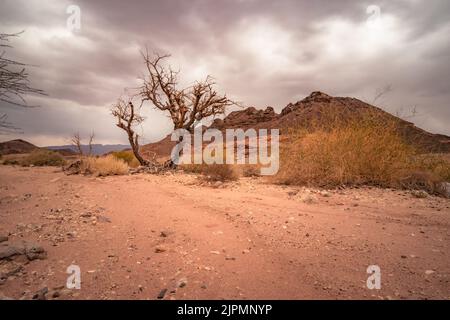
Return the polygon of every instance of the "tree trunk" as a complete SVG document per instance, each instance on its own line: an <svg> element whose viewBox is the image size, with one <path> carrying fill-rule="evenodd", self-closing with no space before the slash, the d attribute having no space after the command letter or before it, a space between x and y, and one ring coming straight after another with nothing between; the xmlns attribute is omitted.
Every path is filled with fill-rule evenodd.
<svg viewBox="0 0 450 320"><path fill-rule="evenodd" d="M128 132L128 134L129 142L132 148L134 155L139 162L141 166L146 166L148 165L148 161L146 161L141 155L140 156L138 139L137 134L134 140L133 137L133 133Z"/></svg>

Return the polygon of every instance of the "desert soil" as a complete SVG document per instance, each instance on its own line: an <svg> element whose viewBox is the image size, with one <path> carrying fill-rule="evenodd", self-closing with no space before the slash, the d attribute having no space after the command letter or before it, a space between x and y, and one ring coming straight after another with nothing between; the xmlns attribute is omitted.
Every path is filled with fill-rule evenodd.
<svg viewBox="0 0 450 320"><path fill-rule="evenodd" d="M243 178L236 182L212 185L203 184L197 176L181 173L108 177L65 176L58 168L26 168L2 166L0 170L0 235L4 240L0 245L0 251L32 243L45 249L46 258L30 260L19 254L0 260L0 296L18 299L46 298L51 299L158 299L208 299L450 299L450 259L449 246L450 200L436 197L417 198L409 192L368 188L326 191L272 185L259 178ZM81 270L81 290L64 288L68 275L66 271L69 265L78 265ZM366 283L369 265L379 265L381 272L381 290L368 290Z"/></svg>

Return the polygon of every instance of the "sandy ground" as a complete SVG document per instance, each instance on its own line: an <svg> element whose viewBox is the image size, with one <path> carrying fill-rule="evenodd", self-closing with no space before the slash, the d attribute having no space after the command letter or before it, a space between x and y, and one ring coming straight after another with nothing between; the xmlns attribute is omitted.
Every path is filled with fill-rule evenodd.
<svg viewBox="0 0 450 320"><path fill-rule="evenodd" d="M48 258L29 261L20 255L0 260L0 272L10 275L0 282L0 296L16 299L30 299L43 288L48 288L47 299L155 299L165 289L164 299L450 299L450 259L449 244L450 200L435 197L417 198L408 192L368 188L325 192L300 188L270 185L259 179L243 178L237 182L214 187L202 184L196 176L180 173L157 176L144 174L129 176L99 178L79 176L66 176L56 168L25 168L2 166L0 170L0 235L8 236L8 241L0 242L0 249L33 241L45 249ZM68 275L65 271L69 265L78 265L81 270L81 290L64 288ZM378 265L381 269L381 290L369 290L366 285L368 265Z"/></svg>

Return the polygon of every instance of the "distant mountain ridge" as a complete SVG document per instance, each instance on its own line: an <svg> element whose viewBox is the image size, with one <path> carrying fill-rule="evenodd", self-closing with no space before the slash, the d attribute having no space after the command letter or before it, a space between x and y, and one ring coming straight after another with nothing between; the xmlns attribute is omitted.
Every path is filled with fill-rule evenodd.
<svg viewBox="0 0 450 320"><path fill-rule="evenodd" d="M57 151L64 155L72 155L77 153L78 151L75 146L71 145L52 146L44 147L39 147L27 141L20 139L12 140L0 143L0 155L16 154L20 154L29 153L35 150L40 149L46 149L50 150ZM101 155L116 151L120 151L131 148L127 145L118 144L112 145L92 144L92 151L93 155ZM82 151L87 154L89 151L89 145L82 145Z"/></svg>
<svg viewBox="0 0 450 320"><path fill-rule="evenodd" d="M92 147L92 153L95 155L103 155L108 153L117 151L121 151L125 149L129 149L130 147L129 145L125 145L119 144L113 145L93 144ZM58 151L59 150L70 150L75 153L79 152L78 151L76 147L72 145L64 145L60 146L49 146L45 147L46 149ZM81 146L83 153L87 154L89 151L89 146L87 145L83 145Z"/></svg>

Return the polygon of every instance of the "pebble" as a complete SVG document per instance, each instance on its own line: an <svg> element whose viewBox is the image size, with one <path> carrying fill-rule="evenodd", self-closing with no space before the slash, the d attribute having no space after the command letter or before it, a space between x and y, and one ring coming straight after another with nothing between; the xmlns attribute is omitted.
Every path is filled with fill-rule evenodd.
<svg viewBox="0 0 450 320"><path fill-rule="evenodd" d="M156 247L155 249L155 253L162 253L166 251L166 249L162 247Z"/></svg>
<svg viewBox="0 0 450 320"><path fill-rule="evenodd" d="M162 289L159 293L157 297L157 299L161 299L160 300L164 298L166 293L167 293L167 289L165 288L166 289Z"/></svg>

